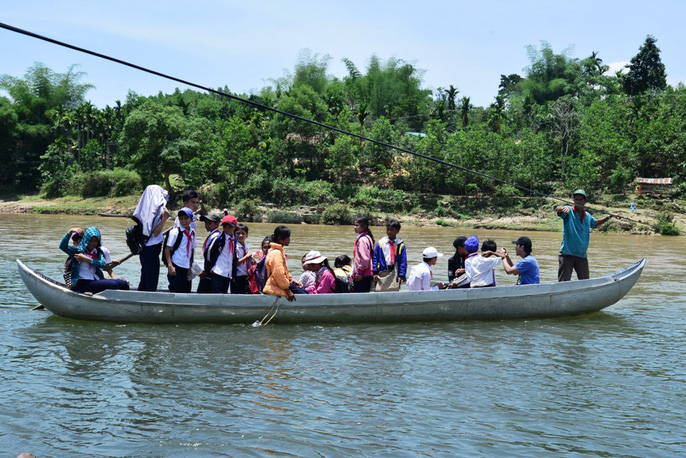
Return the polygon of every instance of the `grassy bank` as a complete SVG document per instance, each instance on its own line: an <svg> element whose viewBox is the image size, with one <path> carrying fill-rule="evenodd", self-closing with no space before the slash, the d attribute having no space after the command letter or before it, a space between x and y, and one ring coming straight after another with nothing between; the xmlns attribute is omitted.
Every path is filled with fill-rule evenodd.
<svg viewBox="0 0 686 458"><path fill-rule="evenodd" d="M283 208L269 202L246 201L234 206L224 207L212 206L215 210L226 211L236 215L240 220L288 224L309 223L332 224L351 224L356 216L362 214L369 215L375 224L382 224L387 218L396 218L405 224L416 226L439 225L449 227L517 230L526 231L561 231L561 225L554 211L559 202L541 198L434 196L422 199L425 205L416 205L401 212L384 211L384 202L369 202L362 208L352 203L338 203L330 205L299 206ZM623 220L611 220L599 229L608 232L649 234L661 232L661 227L669 223L681 233L686 233L686 216L683 211L686 206L686 202L664 198L656 199L647 198L635 202L638 208L634 211L629 209L631 201L628 197L607 195L601 197L589 206L595 217L601 217L609 212L621 215ZM49 199L39 195L27 195L0 199L0 213L76 214L81 215L130 215L140 196L83 198L79 196L71 196Z"/></svg>

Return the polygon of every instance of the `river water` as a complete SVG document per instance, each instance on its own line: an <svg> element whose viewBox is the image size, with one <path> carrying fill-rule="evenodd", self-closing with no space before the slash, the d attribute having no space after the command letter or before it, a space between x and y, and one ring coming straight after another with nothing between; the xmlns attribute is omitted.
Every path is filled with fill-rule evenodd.
<svg viewBox="0 0 686 458"><path fill-rule="evenodd" d="M115 257L126 253L123 235L128 219L35 215L3 215L0 279L0 449L6 457L29 451L39 456L270 456L336 456L359 455L402 456L526 456L573 455L670 456L684 454L686 443L686 371L682 357L686 348L685 316L686 238L593 234L589 254L592 276L608 274L644 257L649 261L640 281L626 298L601 313L573 318L522 321L325 326L272 325L260 328L237 325L126 325L68 320L29 308L37 304L16 275L16 258L59 280L65 256L56 248L67 227L97 225ZM301 226L293 226L290 269L299 275L298 258L310 248L318 249L331 258L351 251L354 238L352 227ZM422 249L430 244L447 254L436 265L434 279L444 280L453 240L461 231L438 228L402 228L411 264L419 262ZM561 233L530 233L544 281L554 281ZM477 230L472 232L507 246L522 232ZM251 224L248 242L255 248L275 225ZM135 257L116 270L137 285L139 264ZM513 283L515 278L498 271L499 284ZM384 228L373 228L378 239Z"/></svg>

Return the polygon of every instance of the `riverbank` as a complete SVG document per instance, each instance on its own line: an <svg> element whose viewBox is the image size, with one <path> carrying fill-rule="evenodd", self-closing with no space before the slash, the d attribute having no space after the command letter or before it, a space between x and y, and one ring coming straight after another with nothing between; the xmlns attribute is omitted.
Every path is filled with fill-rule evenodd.
<svg viewBox="0 0 686 458"><path fill-rule="evenodd" d="M534 231L561 231L561 225L553 209L559 202L545 201L536 208L504 208L489 204L488 199L482 199L482 209L477 212L478 216L459 213L453 210L443 212L414 208L403 214L389 214L382 212L371 212L374 225L382 225L386 219L393 217L410 226L440 226L462 228ZM128 217L136 206L139 196L85 198L74 196L46 199L39 195L0 199L0 213L26 213L92 215L119 217ZM683 212L684 203L670 200L649 200L639 201L637 210L631 210L628 203L615 198L599 202L596 207L589 206L597 218L609 212L623 216L623 220L611 220L600 229L605 231L632 234L655 234L659 225L665 214L670 215L673 225L682 233L686 233L686 216ZM292 224L303 223L320 223L327 208L315 206L302 206L287 208L278 208L274 203L253 203L248 214L242 206L214 209L221 212L226 211L235 214L245 221ZM446 209L451 206L446 202ZM355 208L347 207L352 212Z"/></svg>

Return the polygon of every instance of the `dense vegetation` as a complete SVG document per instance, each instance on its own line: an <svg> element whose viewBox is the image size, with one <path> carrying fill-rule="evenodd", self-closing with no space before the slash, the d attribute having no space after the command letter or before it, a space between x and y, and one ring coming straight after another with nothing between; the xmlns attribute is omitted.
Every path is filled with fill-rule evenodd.
<svg viewBox="0 0 686 458"><path fill-rule="evenodd" d="M292 74L272 81L258 93L244 98L493 176L504 182L435 163L219 96L188 90L145 98L130 92L124 102L100 109L83 100L91 86L80 82L84 75L71 69L61 75L37 63L21 78L3 75L0 85L10 97L0 97L0 154L4 166L0 173L0 186L6 192L40 190L48 196L75 194L89 196L137 193L145 184L158 183L173 191L184 187L199 189L206 201L215 206L240 205L246 211L254 210L258 201L270 201L280 205L317 205L327 210L321 220L335 222L351 217L348 208L403 212L419 207L436 208L436 215L458 211L440 205L440 195L516 197L524 194L508 182L541 192L565 195L575 187L620 194L632 188L633 178L671 176L680 184L686 176L686 86L669 87L654 37L648 36L625 72L612 73L595 52L586 59L571 58L566 51L556 55L547 43L529 49L530 64L522 74L502 75L497 97L489 107L476 107L452 85L432 91L422 88L422 71L400 59L383 60L373 55L364 71L345 58L348 75L341 79L328 75L329 57L302 52Z"/></svg>

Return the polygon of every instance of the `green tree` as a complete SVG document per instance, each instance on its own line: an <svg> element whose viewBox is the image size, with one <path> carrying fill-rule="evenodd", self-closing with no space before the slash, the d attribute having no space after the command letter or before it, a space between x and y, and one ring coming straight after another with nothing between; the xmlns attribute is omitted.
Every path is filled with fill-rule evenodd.
<svg viewBox="0 0 686 458"><path fill-rule="evenodd" d="M0 186L4 187L13 183L14 179L14 171L15 156L18 150L18 136L17 132L18 120L18 116L11 102L6 98L0 96L0 160L3 165L0 175Z"/></svg>
<svg viewBox="0 0 686 458"><path fill-rule="evenodd" d="M537 104L543 104L549 101L553 101L563 96L574 92L574 84L582 70L578 60L568 57L569 49L565 50L562 54L555 54L547 42L543 42L540 51L531 46L527 47L531 64L526 70L527 72L526 78L518 83L525 96L530 96Z"/></svg>
<svg viewBox="0 0 686 458"><path fill-rule="evenodd" d="M173 189L170 179L171 174L179 174L183 177L186 173L183 164L198 156L203 149L210 147L205 143L209 135L207 121L201 118L185 117L181 108L173 106L161 106L156 102L149 100L129 114L120 137L120 146L123 157L130 162L132 168L139 173L145 184L163 182L169 193L173 193Z"/></svg>
<svg viewBox="0 0 686 458"><path fill-rule="evenodd" d="M8 166L12 169L10 173L21 186L34 189L40 181L39 176L40 157L46 152L48 147L55 139L56 135L52 127L56 113L62 109L73 109L83 102L86 92L94 86L78 83L85 73L75 71L75 65L71 66L65 74L56 73L39 62L28 69L23 79L7 75L0 76L0 89L7 91L13 103L17 118L16 130L19 140L18 145Z"/></svg>
<svg viewBox="0 0 686 458"><path fill-rule="evenodd" d="M627 67L629 71L624 78L624 89L627 94L631 96L638 95L649 91L653 92L666 89L666 78L665 67L660 58L660 51L656 44L657 40L649 34L644 43L639 50L638 54L631 59L630 63Z"/></svg>

